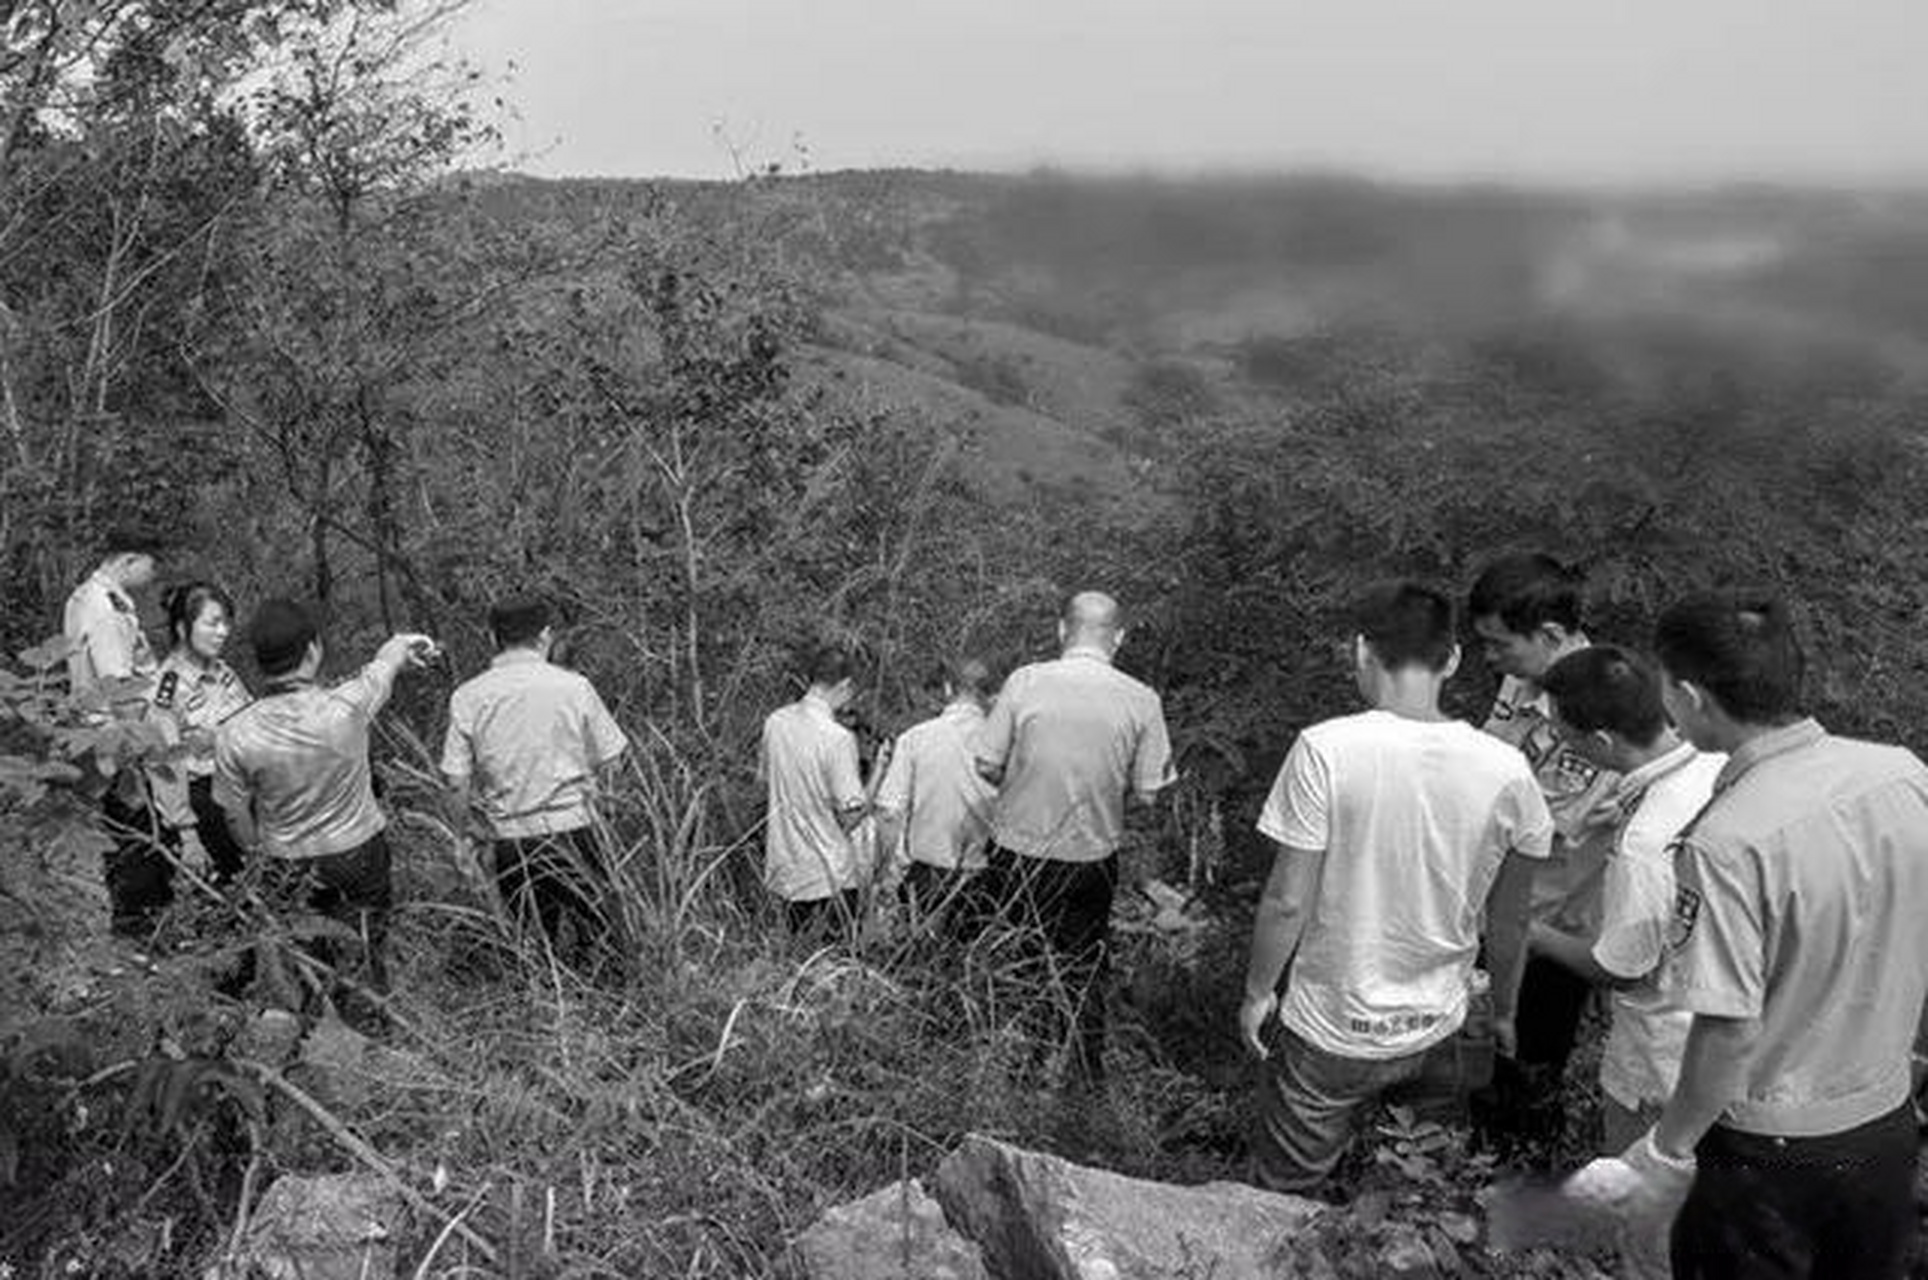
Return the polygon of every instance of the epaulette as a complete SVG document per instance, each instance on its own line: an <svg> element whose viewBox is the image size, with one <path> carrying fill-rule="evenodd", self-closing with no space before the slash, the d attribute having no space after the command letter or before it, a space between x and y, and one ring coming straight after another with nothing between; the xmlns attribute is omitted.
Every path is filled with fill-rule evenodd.
<svg viewBox="0 0 1928 1280"><path fill-rule="evenodd" d="M110 605L118 612L130 614L136 612L132 603L126 596L116 593L109 593Z"/></svg>
<svg viewBox="0 0 1928 1280"><path fill-rule="evenodd" d="M171 669L161 675L154 702L157 707L168 709L172 707L176 696L179 679L179 672Z"/></svg>

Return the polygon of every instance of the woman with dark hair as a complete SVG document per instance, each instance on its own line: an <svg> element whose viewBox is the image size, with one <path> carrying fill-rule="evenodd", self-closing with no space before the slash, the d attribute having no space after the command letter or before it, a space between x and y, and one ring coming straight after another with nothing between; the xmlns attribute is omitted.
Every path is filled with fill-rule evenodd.
<svg viewBox="0 0 1928 1280"><path fill-rule="evenodd" d="M233 601L220 587L202 580L174 586L164 598L170 650L160 665L152 692L153 707L175 727L187 753L152 779L164 834L188 862L211 866L217 886L232 880L242 869L243 854L212 794L215 729L252 700L246 686L221 656L235 623Z"/></svg>

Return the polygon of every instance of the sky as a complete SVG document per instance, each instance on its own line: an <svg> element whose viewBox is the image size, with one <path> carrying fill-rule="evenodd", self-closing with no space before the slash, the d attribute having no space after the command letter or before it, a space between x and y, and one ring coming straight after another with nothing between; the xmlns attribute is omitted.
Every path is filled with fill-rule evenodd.
<svg viewBox="0 0 1928 1280"><path fill-rule="evenodd" d="M1558 184L1715 182L1737 180L1928 183L1928 0L475 0L451 37L464 54L504 81L509 166L546 175L717 177L775 161L792 171L901 166L1012 170L1034 167L1187 172L1336 168L1417 180L1494 179Z"/></svg>

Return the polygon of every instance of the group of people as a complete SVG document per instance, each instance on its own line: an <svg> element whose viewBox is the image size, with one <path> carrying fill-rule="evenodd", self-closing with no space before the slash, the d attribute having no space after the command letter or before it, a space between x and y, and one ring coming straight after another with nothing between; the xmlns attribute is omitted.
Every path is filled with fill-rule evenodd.
<svg viewBox="0 0 1928 1280"><path fill-rule="evenodd" d="M1614 1208L1627 1275L1902 1277L1910 1252L1928 954L1928 772L1910 751L1835 737L1802 713L1803 655L1782 600L1735 592L1692 595L1664 611L1645 653L1588 638L1579 577L1546 555L1511 555L1486 566L1467 595L1463 616L1502 686L1481 728L1448 717L1440 696L1461 663L1461 611L1448 593L1411 581L1362 592L1346 630L1362 710L1299 732L1257 820L1276 853L1255 918L1238 1031L1260 1066L1252 1174L1267 1188L1326 1191L1367 1106L1401 1096L1422 1106L1482 1088L1493 1124L1529 1130L1557 1116L1560 1080L1596 992L1609 1010L1599 1078L1605 1155L1573 1178L1570 1192ZM856 925L863 888L893 885L935 934L964 947L985 936L1031 938L1055 984L1047 999L1078 1081L1103 1084L1109 933L1128 798L1151 804L1175 776L1160 696L1113 665L1127 630L1117 601L1090 591L1070 598L1059 624L1060 655L995 680L982 660L951 661L936 681L945 706L877 753L867 777L845 714L856 696L856 667L834 646L808 658L802 696L765 720L757 763L767 791L763 880L794 933L821 936ZM224 881L257 856L299 876L314 906L353 927L378 993L391 866L369 763L368 730L401 673L433 656L427 636L395 635L348 681L322 686L323 641L311 611L289 600L262 603L247 631L264 687L252 694L222 658L235 608L215 585L189 582L166 593L169 653L154 660L130 594L156 576L148 548L117 547L67 605L72 685L92 715L156 717L172 736L178 766L119 778L102 805L119 839L106 867L117 931L150 931L178 862ZM500 887L554 945L606 930L598 784L629 742L587 679L549 660L555 632L542 601L516 597L492 609L493 664L453 693L442 765L459 819L485 822ZM1466 1040L1486 1028L1500 1051L1494 1081L1468 1079Z"/></svg>
<svg viewBox="0 0 1928 1280"><path fill-rule="evenodd" d="M220 890L253 863L316 911L353 931L357 946L314 945L342 981L335 994L378 1012L386 987L385 940L393 899L392 860L370 752L370 731L401 673L424 666L440 652L425 634L394 634L352 677L323 685L325 647L315 611L297 601L270 598L253 611L246 633L261 686L252 692L222 655L236 627L235 603L217 584L190 580L163 593L169 650L157 660L149 645L134 597L157 578L154 547L130 541L110 548L97 569L70 597L63 617L71 694L87 719L144 721L158 729L163 746L140 768L118 770L102 801L102 821L114 844L104 860L113 931L135 942L151 942L161 913L174 900L179 868ZM553 943L579 953L592 947L608 917L594 886L603 868L594 802L599 776L623 756L629 742L586 677L547 661L555 638L547 604L521 596L497 602L488 620L498 650L489 668L453 691L441 763L457 832L476 832L493 847L496 880L505 901Z"/></svg>

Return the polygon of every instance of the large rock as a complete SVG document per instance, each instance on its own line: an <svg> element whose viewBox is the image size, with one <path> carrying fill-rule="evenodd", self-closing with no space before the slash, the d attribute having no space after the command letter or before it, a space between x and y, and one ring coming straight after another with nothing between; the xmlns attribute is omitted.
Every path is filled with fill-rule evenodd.
<svg viewBox="0 0 1928 1280"><path fill-rule="evenodd" d="M1216 1280L1276 1280L1301 1274L1290 1243L1325 1210L1315 1202L1230 1183L1180 1187L1127 1178L973 1135L939 1167L931 1188L949 1223L978 1245L990 1275L998 1280L1161 1280L1210 1275Z"/></svg>
<svg viewBox="0 0 1928 1280"><path fill-rule="evenodd" d="M402 1224L403 1207L394 1190L381 1180L365 1173L307 1177L285 1175L271 1185L255 1211L238 1274L261 1275L270 1280L393 1280L398 1271L394 1240Z"/></svg>
<svg viewBox="0 0 1928 1280"><path fill-rule="evenodd" d="M917 1179L893 1184L857 1201L831 1209L796 1240L796 1247L812 1280L903 1280L906 1276L925 1280L986 1280L987 1274L978 1247L951 1228L940 1208Z"/></svg>

